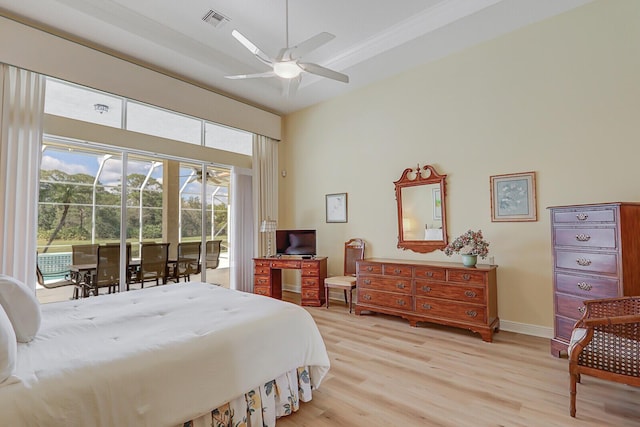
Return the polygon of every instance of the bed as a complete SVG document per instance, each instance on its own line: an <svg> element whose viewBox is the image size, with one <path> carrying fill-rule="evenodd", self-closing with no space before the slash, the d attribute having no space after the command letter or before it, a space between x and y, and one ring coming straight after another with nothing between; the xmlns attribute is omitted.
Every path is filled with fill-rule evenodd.
<svg viewBox="0 0 640 427"><path fill-rule="evenodd" d="M306 310L294 304L203 283L188 282L85 299L43 305L41 326L34 340L28 343L18 343L17 364L13 375L0 385L0 425L41 426L141 426L224 425L222 418L250 416L265 416L264 425L275 423L275 417L296 410L298 397L310 399L310 390L319 386L329 368L327 352L314 320Z"/></svg>

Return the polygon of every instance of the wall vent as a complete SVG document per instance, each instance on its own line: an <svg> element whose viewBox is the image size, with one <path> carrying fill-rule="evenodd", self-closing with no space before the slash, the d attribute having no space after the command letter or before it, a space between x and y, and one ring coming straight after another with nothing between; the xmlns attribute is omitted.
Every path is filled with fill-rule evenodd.
<svg viewBox="0 0 640 427"><path fill-rule="evenodd" d="M203 21L217 28L223 26L230 19L219 13L213 10L208 10L202 18Z"/></svg>

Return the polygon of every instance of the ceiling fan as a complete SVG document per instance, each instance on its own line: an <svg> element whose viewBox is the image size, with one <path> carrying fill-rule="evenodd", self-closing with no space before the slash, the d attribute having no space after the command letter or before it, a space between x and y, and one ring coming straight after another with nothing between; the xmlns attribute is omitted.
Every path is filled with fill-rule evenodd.
<svg viewBox="0 0 640 427"><path fill-rule="evenodd" d="M271 77L279 77L286 80L289 85L288 89L290 93L296 89L300 82L302 73L306 72L335 80L346 83L349 83L349 77L345 74L324 67L317 64L300 61L303 56L332 40L335 36L332 34L325 32L320 33L294 46L289 46L288 26L288 0L286 0L286 47L281 49L275 58L271 58L267 55L252 42L237 30L232 30L232 35L260 61L268 66L273 67L271 71L261 73L226 76L224 77L231 79L266 78Z"/></svg>

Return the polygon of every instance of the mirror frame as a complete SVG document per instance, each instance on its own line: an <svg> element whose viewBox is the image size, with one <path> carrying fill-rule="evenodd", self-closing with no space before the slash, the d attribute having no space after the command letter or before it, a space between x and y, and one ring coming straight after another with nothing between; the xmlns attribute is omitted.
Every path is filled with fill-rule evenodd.
<svg viewBox="0 0 640 427"><path fill-rule="evenodd" d="M404 170L399 180L394 181L397 205L398 229L398 242L397 247L406 250L408 249L420 253L426 253L445 248L448 242L446 223L446 190L445 179L447 175L439 175L432 165L426 165L421 168L418 164L416 169L408 168ZM425 240L405 240L403 226L402 188L419 186L439 183L441 192L441 202L443 239L435 241Z"/></svg>

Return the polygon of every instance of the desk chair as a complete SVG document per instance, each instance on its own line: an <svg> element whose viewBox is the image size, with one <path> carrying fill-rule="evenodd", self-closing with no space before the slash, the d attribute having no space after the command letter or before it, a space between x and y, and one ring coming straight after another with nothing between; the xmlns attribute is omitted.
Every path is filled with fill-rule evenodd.
<svg viewBox="0 0 640 427"><path fill-rule="evenodd" d="M345 242L344 253L344 267L343 276L327 277L324 282L325 288L325 297L327 310L329 307L329 290L332 288L344 290L345 302L349 307L349 313L352 313L352 293L356 286L356 261L364 259L365 244L363 239L355 238Z"/></svg>

